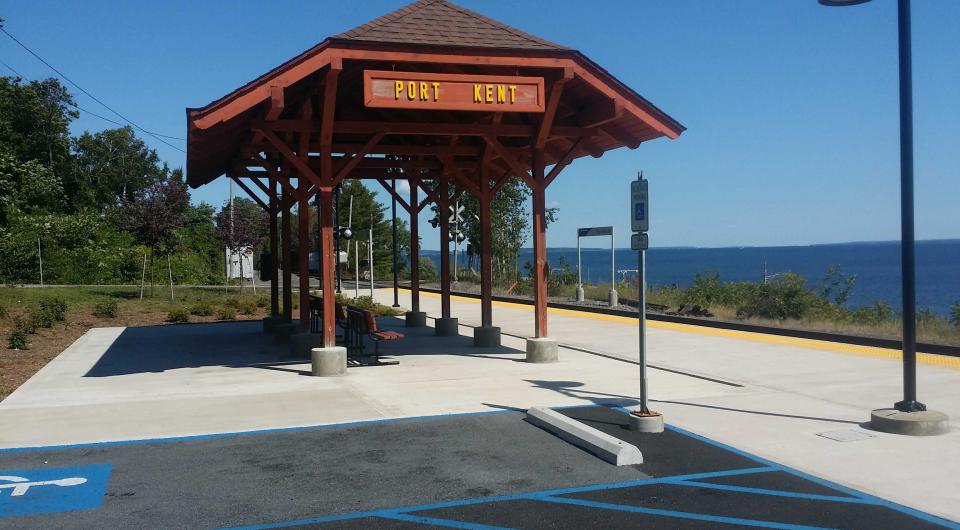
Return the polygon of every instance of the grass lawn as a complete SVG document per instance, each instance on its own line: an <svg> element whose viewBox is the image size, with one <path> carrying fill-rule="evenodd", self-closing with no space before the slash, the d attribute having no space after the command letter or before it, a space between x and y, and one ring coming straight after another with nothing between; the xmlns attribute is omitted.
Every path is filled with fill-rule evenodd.
<svg viewBox="0 0 960 530"><path fill-rule="evenodd" d="M42 288L0 287L0 390L0 401L8 395L88 330L95 327L138 326L164 324L172 321L211 322L225 320L240 320L261 319L269 313L269 289L258 290L258 296L254 296L250 287L244 288L242 294L233 286L225 293L222 288L204 288L184 287L175 289L175 299L171 303L169 289L155 286L152 297L148 289L142 302L139 297L139 287L56 287ZM37 317L42 303L55 299L65 302L66 308L63 321L51 321ZM12 349L10 341L11 334L18 328L30 328L35 326L35 333L25 333L26 349Z"/></svg>

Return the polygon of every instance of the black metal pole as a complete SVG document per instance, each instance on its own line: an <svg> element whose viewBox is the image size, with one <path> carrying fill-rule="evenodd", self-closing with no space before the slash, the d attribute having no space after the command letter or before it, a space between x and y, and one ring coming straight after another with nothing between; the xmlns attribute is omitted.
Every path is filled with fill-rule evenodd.
<svg viewBox="0 0 960 530"><path fill-rule="evenodd" d="M398 298L398 251L397 247L398 243L397 222L397 204L395 196L396 188L396 179L391 179L392 195L392 236L393 258L393 307L399 307Z"/></svg>
<svg viewBox="0 0 960 530"><path fill-rule="evenodd" d="M915 295L915 253L914 230L913 149L911 36L911 9L910 0L898 0L899 79L900 119L901 197L901 257L902 279L902 318L903 330L902 345L904 392L903 400L895 404L897 411L912 412L926 410L926 406L916 400L916 318Z"/></svg>

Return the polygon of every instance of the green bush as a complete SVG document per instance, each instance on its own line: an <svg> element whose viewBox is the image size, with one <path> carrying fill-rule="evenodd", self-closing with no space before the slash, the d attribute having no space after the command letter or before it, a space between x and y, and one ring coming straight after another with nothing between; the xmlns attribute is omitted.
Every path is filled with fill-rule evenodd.
<svg viewBox="0 0 960 530"><path fill-rule="evenodd" d="M435 266L432 260L425 257L420 257L418 268L419 270L419 280L422 282L432 282L438 280L438 274Z"/></svg>
<svg viewBox="0 0 960 530"><path fill-rule="evenodd" d="M0 319L4 319L8 317L9 313L5 305L0 304Z"/></svg>
<svg viewBox="0 0 960 530"><path fill-rule="evenodd" d="M229 297L224 300L223 303L225 307L230 307L235 309L239 309L241 302L240 298L236 297Z"/></svg>
<svg viewBox="0 0 960 530"><path fill-rule="evenodd" d="M16 329L23 330L25 333L32 334L36 333L36 325L32 318L24 318L19 316L15 318L14 327Z"/></svg>
<svg viewBox="0 0 960 530"><path fill-rule="evenodd" d="M235 309L231 307L225 307L219 309L217 313L217 319L222 320L235 320L237 314Z"/></svg>
<svg viewBox="0 0 960 530"><path fill-rule="evenodd" d="M205 301L198 301L191 305L189 309L190 314L197 316L209 316L213 314L213 306L209 302Z"/></svg>
<svg viewBox="0 0 960 530"><path fill-rule="evenodd" d="M59 298L48 298L40 301L39 306L39 310L47 316L51 321L64 321L66 313L67 305L63 299Z"/></svg>
<svg viewBox="0 0 960 530"><path fill-rule="evenodd" d="M951 305L950 310L950 314L949 319L951 323L960 329L960 299Z"/></svg>
<svg viewBox="0 0 960 530"><path fill-rule="evenodd" d="M8 346L10 349L21 350L27 349L27 332L19 327L12 330L11 331L8 336Z"/></svg>
<svg viewBox="0 0 960 530"><path fill-rule="evenodd" d="M39 308L29 311L28 318L30 322L30 326L34 331L39 328L49 328L53 326L54 321L51 315L47 312Z"/></svg>
<svg viewBox="0 0 960 530"><path fill-rule="evenodd" d="M238 308L239 312L245 315L251 315L256 313L257 309L257 305L255 300L251 299L244 299L240 301Z"/></svg>
<svg viewBox="0 0 960 530"><path fill-rule="evenodd" d="M262 295L256 298L256 306L260 308L264 308L268 307L270 303L270 299L268 296Z"/></svg>
<svg viewBox="0 0 960 530"><path fill-rule="evenodd" d="M107 301L102 301L95 304L92 311L93 315L99 318L115 318L118 313L118 302L115 300L105 300Z"/></svg>
<svg viewBox="0 0 960 530"><path fill-rule="evenodd" d="M817 295L805 289L804 278L794 273L784 273L771 282L763 284L755 284L747 291L743 301L737 308L737 315L741 318L760 317L781 320L802 318L818 301Z"/></svg>
<svg viewBox="0 0 960 530"><path fill-rule="evenodd" d="M851 313L851 321L858 324L876 325L896 319L896 315L891 307L883 301L878 301L869 306L859 307Z"/></svg>
<svg viewBox="0 0 960 530"><path fill-rule="evenodd" d="M189 314L187 310L182 308L175 308L177 309L170 310L168 314L167 321L173 323L184 323L189 322Z"/></svg>

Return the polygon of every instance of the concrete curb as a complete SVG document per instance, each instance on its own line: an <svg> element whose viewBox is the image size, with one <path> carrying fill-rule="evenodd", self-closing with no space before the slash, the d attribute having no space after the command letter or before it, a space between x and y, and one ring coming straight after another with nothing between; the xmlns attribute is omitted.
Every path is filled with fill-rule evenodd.
<svg viewBox="0 0 960 530"><path fill-rule="evenodd" d="M642 453L637 447L545 407L533 407L527 410L526 420L531 423L557 436L562 439L586 450L607 462L618 466L639 464L643 463Z"/></svg>

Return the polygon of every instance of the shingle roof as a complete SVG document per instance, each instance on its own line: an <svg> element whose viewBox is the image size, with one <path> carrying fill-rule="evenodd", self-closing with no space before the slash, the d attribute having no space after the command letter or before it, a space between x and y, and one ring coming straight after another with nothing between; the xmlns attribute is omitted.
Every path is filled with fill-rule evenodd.
<svg viewBox="0 0 960 530"><path fill-rule="evenodd" d="M333 39L446 46L454 46L536 50L569 50L567 48L521 31L444 0L419 0L348 31L335 35Z"/></svg>

